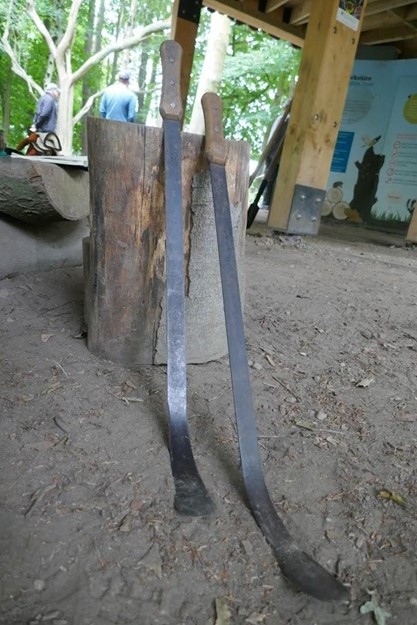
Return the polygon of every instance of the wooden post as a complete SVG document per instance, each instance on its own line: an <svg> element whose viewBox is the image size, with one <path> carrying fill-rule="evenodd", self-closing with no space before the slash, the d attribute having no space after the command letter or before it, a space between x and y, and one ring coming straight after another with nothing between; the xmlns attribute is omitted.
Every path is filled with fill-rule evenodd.
<svg viewBox="0 0 417 625"><path fill-rule="evenodd" d="M357 31L337 19L339 0L315 0L311 5L311 11L303 51L299 76L292 105L290 118L267 225L276 229L299 234L314 234L318 231L321 209L340 123L342 115L366 4L364 0Z"/></svg>
<svg viewBox="0 0 417 625"><path fill-rule="evenodd" d="M166 363L165 246L164 179L161 129L141 125L88 118L88 129L91 217L91 233L89 245L84 241L84 253L89 255L86 264L86 322L88 329L87 347L96 355L133 368L138 365ZM227 350L213 210L207 163L203 154L203 136L182 133L182 159L184 214L186 227L185 237L187 362L206 362L224 355ZM247 203L249 148L245 142L230 142L227 171L232 213L236 236L235 242L238 260L243 258Z"/></svg>

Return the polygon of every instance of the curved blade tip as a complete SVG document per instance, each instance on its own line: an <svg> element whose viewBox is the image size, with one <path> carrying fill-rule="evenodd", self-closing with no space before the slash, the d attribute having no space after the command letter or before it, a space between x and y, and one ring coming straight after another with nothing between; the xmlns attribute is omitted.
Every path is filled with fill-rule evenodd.
<svg viewBox="0 0 417 625"><path fill-rule="evenodd" d="M295 552L293 551L290 558L286 558L284 562L279 562L280 567L284 576L300 590L322 601L345 600L349 600L349 589L340 582L340 581L304 552L300 550Z"/></svg>
<svg viewBox="0 0 417 625"><path fill-rule="evenodd" d="M194 516L199 517L206 516L212 513L214 509L214 504L202 482L193 480L189 481L181 480L175 480L175 488L174 507L178 513L188 516Z"/></svg>

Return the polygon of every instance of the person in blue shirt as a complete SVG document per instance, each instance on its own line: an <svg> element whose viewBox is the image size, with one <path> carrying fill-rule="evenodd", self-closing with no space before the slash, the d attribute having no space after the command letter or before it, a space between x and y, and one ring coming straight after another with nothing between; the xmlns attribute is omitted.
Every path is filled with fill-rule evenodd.
<svg viewBox="0 0 417 625"><path fill-rule="evenodd" d="M130 75L128 71L120 71L118 78L118 82L106 88L101 98L99 110L101 118L112 120L130 122L135 122L137 107L137 98L133 91L129 89Z"/></svg>
<svg viewBox="0 0 417 625"><path fill-rule="evenodd" d="M40 133L55 132L57 124L57 104L60 94L60 90L55 83L51 83L46 86L44 95L38 100L32 126L31 126L30 131Z"/></svg>

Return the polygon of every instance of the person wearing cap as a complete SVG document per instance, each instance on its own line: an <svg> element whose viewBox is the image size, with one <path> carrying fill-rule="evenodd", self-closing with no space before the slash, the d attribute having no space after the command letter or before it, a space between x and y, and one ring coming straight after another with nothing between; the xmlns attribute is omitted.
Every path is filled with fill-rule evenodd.
<svg viewBox="0 0 417 625"><path fill-rule="evenodd" d="M135 122L137 107L137 99L135 94L129 87L130 77L130 73L126 71L120 71L118 78L118 82L106 88L102 96L99 109L100 117L104 119L129 122Z"/></svg>
<svg viewBox="0 0 417 625"><path fill-rule="evenodd" d="M60 94L60 90L56 83L51 83L46 86L44 94L37 102L36 111L30 131L38 133L55 132L57 124L57 104Z"/></svg>

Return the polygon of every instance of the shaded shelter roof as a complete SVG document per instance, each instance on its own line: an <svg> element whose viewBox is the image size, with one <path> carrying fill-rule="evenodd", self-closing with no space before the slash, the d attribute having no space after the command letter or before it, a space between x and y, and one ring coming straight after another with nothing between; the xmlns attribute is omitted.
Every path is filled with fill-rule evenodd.
<svg viewBox="0 0 417 625"><path fill-rule="evenodd" d="M284 141L276 183L269 210L268 226L276 230L297 234L317 234L321 211L353 66L357 53L363 58L384 58L388 51L393 58L410 59L417 58L417 1L403 0L174 0L173 23L173 36L183 47L181 74L181 91L184 104L187 96L201 5L226 15L235 20L301 47L303 52L291 109L291 117ZM407 240L415 241L417 229L417 212L411 219Z"/></svg>
<svg viewBox="0 0 417 625"><path fill-rule="evenodd" d="M237 20L302 47L310 15L310 9L315 0L203 0L204 5ZM359 45L396 45L402 58L417 58L417 2L413 0L368 0L365 6Z"/></svg>

